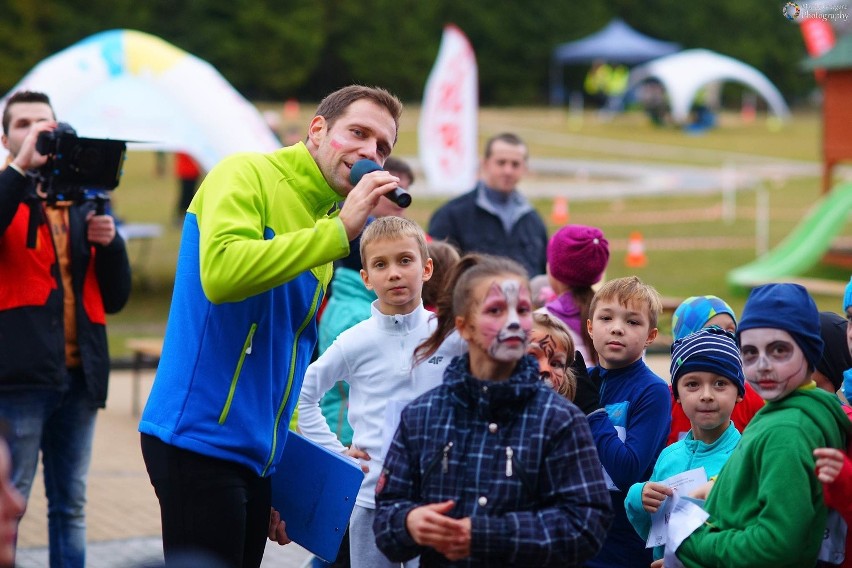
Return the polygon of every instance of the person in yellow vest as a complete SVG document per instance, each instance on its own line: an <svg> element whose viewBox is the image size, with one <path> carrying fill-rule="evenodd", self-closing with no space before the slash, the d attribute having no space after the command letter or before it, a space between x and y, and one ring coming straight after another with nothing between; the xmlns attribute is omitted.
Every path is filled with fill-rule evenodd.
<svg viewBox="0 0 852 568"><path fill-rule="evenodd" d="M587 94L590 98L597 106L601 107L605 104L607 95L607 88L612 72L612 67L603 61L597 59L589 70L584 81L584 88Z"/></svg>

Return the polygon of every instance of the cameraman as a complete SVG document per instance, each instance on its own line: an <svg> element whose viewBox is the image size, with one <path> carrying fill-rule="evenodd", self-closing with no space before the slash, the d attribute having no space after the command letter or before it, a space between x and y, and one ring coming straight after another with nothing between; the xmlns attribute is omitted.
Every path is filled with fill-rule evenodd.
<svg viewBox="0 0 852 568"><path fill-rule="evenodd" d="M0 416L11 424L9 442L13 461L12 481L25 498L29 495L41 449L49 516L50 567L85 567L85 491L97 409L105 406L109 368L105 313L115 313L124 307L130 292L130 268L125 245L110 216L95 214L95 204L89 201L45 203L34 172L48 160L34 149L40 133L57 128L49 97L39 92L19 91L9 98L2 117L2 145L10 152L6 168L0 171Z"/></svg>

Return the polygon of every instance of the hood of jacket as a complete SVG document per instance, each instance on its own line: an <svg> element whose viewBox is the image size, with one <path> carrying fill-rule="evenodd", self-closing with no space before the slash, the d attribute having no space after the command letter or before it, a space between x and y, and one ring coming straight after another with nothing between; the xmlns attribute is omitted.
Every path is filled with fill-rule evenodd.
<svg viewBox="0 0 852 568"><path fill-rule="evenodd" d="M797 409L809 416L825 435L831 446L838 449L846 449L846 440L852 433L852 422L847 416L837 398L817 387L812 383L794 391L782 400L776 401L768 401L759 413L765 415L793 408Z"/></svg>

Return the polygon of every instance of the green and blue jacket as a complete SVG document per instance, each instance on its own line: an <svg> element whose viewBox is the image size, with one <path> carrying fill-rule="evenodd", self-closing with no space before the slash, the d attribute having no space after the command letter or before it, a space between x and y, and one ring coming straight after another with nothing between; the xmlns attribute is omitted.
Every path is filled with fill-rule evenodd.
<svg viewBox="0 0 852 568"><path fill-rule="evenodd" d="M209 173L189 207L184 225L171 307L160 365L138 430L158 438L165 443L197 453L246 465L262 477L272 474L279 462L291 415L296 407L302 380L317 342L316 312L332 274L332 261L349 253L349 244L343 223L329 211L341 198L328 184L303 142L268 154L240 154L225 159Z"/></svg>

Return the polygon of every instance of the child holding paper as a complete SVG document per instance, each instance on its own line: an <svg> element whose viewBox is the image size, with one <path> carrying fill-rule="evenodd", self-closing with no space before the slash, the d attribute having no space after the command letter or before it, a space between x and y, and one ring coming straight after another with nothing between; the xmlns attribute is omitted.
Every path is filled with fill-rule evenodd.
<svg viewBox="0 0 852 568"><path fill-rule="evenodd" d="M744 378L739 351L733 334L718 327L713 326L699 330L678 340L672 345L671 378L674 397L689 419L691 427L685 438L665 448L658 458L649 481L632 485L624 502L628 518L640 537L647 540L651 527L652 515L657 512L667 497L672 495L672 488L662 481L687 471L703 468L703 480L718 474L740 440L740 434L731 422L731 415L735 406L742 398L744 390ZM663 558L663 548L661 543L654 548L654 559Z"/></svg>
<svg viewBox="0 0 852 568"><path fill-rule="evenodd" d="M823 540L827 511L820 482L814 468L813 450L819 447L844 449L852 426L836 397L816 387L810 376L822 356L823 344L817 307L805 288L796 284L771 284L754 288L746 302L737 333L746 379L766 402L743 433L739 446L721 471L703 507L711 517L685 538L674 553L686 567L773 568L814 566Z"/></svg>
<svg viewBox="0 0 852 568"><path fill-rule="evenodd" d="M382 468L384 453L396 428L399 412L406 403L441 383L443 372L454 356L464 352L463 342L457 339L446 342L427 362L413 366L414 349L435 330L436 320L421 302L422 284L432 276L432 260L428 257L424 232L415 222L399 217L389 216L376 219L364 231L360 243L363 268L360 273L365 285L376 292L378 299L372 304L372 316L343 332L321 356L308 367L300 395L298 426L303 435L326 448L360 459L366 475L359 492L350 522L350 559L352 567L375 568L400 566L388 561L376 547L372 527L375 505L375 486ZM347 451L330 428L319 408L320 398L341 379L350 385L349 420L353 429L353 444Z"/></svg>

